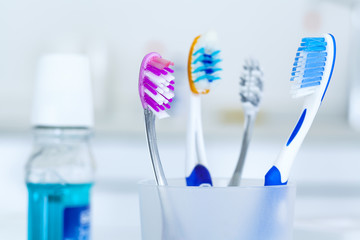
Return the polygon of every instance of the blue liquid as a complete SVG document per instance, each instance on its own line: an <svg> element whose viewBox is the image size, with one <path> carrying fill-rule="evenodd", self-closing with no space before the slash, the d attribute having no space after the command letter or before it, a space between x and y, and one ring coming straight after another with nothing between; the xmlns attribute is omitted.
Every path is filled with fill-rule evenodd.
<svg viewBox="0 0 360 240"><path fill-rule="evenodd" d="M27 186L29 194L28 219L28 240L73 240L82 239L86 240L90 238L87 237L71 238L64 236L64 227L70 224L64 218L64 210L72 208L88 208L90 201L90 190L92 186L92 183L84 184L38 184L28 183Z"/></svg>

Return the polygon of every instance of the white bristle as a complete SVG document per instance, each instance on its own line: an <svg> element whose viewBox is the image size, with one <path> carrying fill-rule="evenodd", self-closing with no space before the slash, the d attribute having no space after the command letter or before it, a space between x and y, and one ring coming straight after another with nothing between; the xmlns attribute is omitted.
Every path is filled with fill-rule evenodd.
<svg viewBox="0 0 360 240"><path fill-rule="evenodd" d="M200 46L204 46L209 49L215 49L215 47L217 43L218 39L218 35L216 31L212 30L211 30L203 34L199 40Z"/></svg>
<svg viewBox="0 0 360 240"><path fill-rule="evenodd" d="M172 99L175 95L172 91L167 91L169 92L165 92L162 94L165 98L169 99Z"/></svg>
<svg viewBox="0 0 360 240"><path fill-rule="evenodd" d="M168 75L160 75L168 82L170 82L176 78L170 73L166 74Z"/></svg>
<svg viewBox="0 0 360 240"><path fill-rule="evenodd" d="M165 111L161 111L157 112L150 107L150 109L158 119L161 119L169 117L169 114Z"/></svg>
<svg viewBox="0 0 360 240"><path fill-rule="evenodd" d="M168 103L168 100L161 95L162 94L157 94L155 95L148 90L146 88L144 91L155 101L160 105L165 104L163 103Z"/></svg>
<svg viewBox="0 0 360 240"><path fill-rule="evenodd" d="M170 85L172 84L167 84L165 85L164 86L164 92L169 92L170 91L169 86Z"/></svg>
<svg viewBox="0 0 360 240"><path fill-rule="evenodd" d="M312 87L300 89L299 87L295 89L291 89L290 91L290 95L291 93L292 98L297 98L306 96L314 93L316 89L316 87Z"/></svg>
<svg viewBox="0 0 360 240"><path fill-rule="evenodd" d="M160 76L158 76L149 71L146 71L144 72L145 76L146 76L152 81L155 83L161 84L159 83L165 83L166 81L165 79Z"/></svg>
<svg viewBox="0 0 360 240"><path fill-rule="evenodd" d="M155 90L161 94L165 93L164 92L164 90L160 87L159 87Z"/></svg>
<svg viewBox="0 0 360 240"><path fill-rule="evenodd" d="M211 84L207 81L199 81L195 83L195 86L198 91L204 91L208 89L210 89Z"/></svg>
<svg viewBox="0 0 360 240"><path fill-rule="evenodd" d="M251 59L247 59L243 67L243 72L240 78L240 97L244 108L251 110L257 111L257 110L262 98L263 86L263 73L259 66L258 60Z"/></svg>

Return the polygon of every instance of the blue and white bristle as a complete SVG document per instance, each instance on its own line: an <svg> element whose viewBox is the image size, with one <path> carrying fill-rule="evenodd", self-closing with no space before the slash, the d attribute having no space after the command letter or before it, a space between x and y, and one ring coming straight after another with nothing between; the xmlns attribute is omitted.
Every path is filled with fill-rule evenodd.
<svg viewBox="0 0 360 240"><path fill-rule="evenodd" d="M211 35L214 33L208 33L203 36L201 36L197 44L196 44L192 58L193 60L191 64L192 72L192 80L198 92L202 92L211 88L211 84L216 81L221 79L219 72L223 69L218 65L222 61L220 57L220 50L216 48L216 36Z"/></svg>
<svg viewBox="0 0 360 240"><path fill-rule="evenodd" d="M300 46L296 54L295 60L292 71L290 80L293 84L291 88L291 93L294 98L308 95L314 93L316 87L320 85L325 69L326 62L327 56L327 43L324 37L320 37L316 38L303 38Z"/></svg>

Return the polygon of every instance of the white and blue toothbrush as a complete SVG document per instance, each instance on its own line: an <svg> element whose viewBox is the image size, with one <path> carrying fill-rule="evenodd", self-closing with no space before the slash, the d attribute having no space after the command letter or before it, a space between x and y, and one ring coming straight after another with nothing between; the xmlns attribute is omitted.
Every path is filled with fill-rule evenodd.
<svg viewBox="0 0 360 240"><path fill-rule="evenodd" d="M308 38L303 38L295 58L295 62L293 67L290 81L292 82L291 93L294 98L305 97L303 109L300 118L297 123L287 142L283 148L273 166L265 175L265 186L274 185L286 185L288 180L292 164L305 137L311 125L322 102L328 87L333 72L336 54L336 45L334 36L330 34L326 34L322 37Z"/></svg>
<svg viewBox="0 0 360 240"><path fill-rule="evenodd" d="M187 186L212 186L212 180L210 172L207 166L207 159L205 149L202 127L201 112L201 99L202 95L208 94L213 86L221 79L219 73L222 70L219 66L220 60L220 51L217 47L217 33L213 31L210 31L195 38L190 48L188 60L188 72L189 86L191 91L190 96L189 121L187 132L186 170L185 168Z"/></svg>

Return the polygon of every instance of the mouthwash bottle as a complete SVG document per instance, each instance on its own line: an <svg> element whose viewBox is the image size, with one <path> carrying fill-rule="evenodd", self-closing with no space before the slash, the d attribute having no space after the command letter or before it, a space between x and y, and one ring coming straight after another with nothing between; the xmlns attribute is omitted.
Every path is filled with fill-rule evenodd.
<svg viewBox="0 0 360 240"><path fill-rule="evenodd" d="M94 183L94 163L89 144L93 122L93 116L91 86L89 70L89 62L87 58L81 55L46 55L40 59L35 86L32 122L33 126L34 138L33 150L26 165L26 183L28 191L28 240L90 240L91 198L91 189Z"/></svg>

